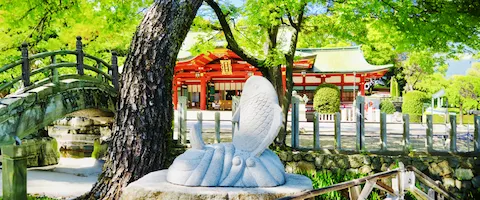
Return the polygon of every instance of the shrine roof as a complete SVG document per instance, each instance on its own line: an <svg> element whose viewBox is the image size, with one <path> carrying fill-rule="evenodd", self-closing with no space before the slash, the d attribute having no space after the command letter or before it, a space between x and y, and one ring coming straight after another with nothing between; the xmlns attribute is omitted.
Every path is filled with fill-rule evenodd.
<svg viewBox="0 0 480 200"><path fill-rule="evenodd" d="M384 71L393 66L392 64L382 65L373 65L368 63L365 59L362 51L358 45L353 47L329 48L311 48L297 49L296 55L301 57L314 56L315 59L312 70L313 72L326 73L338 73L357 72L361 72Z"/></svg>

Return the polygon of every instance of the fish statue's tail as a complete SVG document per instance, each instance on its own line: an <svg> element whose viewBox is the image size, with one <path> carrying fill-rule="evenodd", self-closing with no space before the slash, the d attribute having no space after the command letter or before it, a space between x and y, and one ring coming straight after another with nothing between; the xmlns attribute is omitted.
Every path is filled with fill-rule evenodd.
<svg viewBox="0 0 480 200"><path fill-rule="evenodd" d="M190 143L192 148L201 150L205 148L205 144L202 138L202 131L200 127L200 122L197 122L194 126L190 131Z"/></svg>

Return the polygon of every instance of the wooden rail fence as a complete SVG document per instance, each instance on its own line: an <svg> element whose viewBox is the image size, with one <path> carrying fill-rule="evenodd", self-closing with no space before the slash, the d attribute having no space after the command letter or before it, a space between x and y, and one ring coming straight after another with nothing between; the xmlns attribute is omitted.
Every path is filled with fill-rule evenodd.
<svg viewBox="0 0 480 200"><path fill-rule="evenodd" d="M422 153L440 155L445 155L454 154L462 156L476 156L480 155L480 116L474 116L473 150L459 152L457 146L457 124L455 115L450 115L449 133L446 135L442 135L442 137L448 137L449 141L447 150L436 150L433 145L434 141L433 123L433 119L432 115L426 115L426 126L424 138L425 146L425 150L414 149L412 146L412 140L410 122L410 117L407 113L403 115L401 139L401 150L392 150L387 140L390 135L387 131L387 122L385 113L380 113L380 122L368 122L379 124L379 144L380 148L372 149L368 149L365 140L365 122L362 116L363 109L356 110L356 117L355 122L342 122L340 113L336 113L332 114L334 119L333 123L334 127L334 143L333 148L326 148L321 146L320 127L318 118L320 114L314 112L313 129L313 145L312 150L321 151L332 151L349 154L354 153L370 153L388 155L406 155L413 151L417 153ZM300 134L298 106L293 104L291 118L291 137L290 146L295 149L309 149L300 145ZM186 144L186 133L187 129L186 124L187 113L185 97L180 97L178 107L177 122L181 122L177 126L181 144ZM342 148L342 136L341 125L344 123L355 123L355 135L350 135L355 137L355 149L346 149ZM218 143L220 136L220 113L215 113L215 137ZM198 117L197 121L203 121L203 117ZM363 108L360 101L357 108ZM234 131L234 127L232 124L232 134ZM361 100L361 98L357 98L357 102Z"/></svg>
<svg viewBox="0 0 480 200"><path fill-rule="evenodd" d="M387 199L403 199L407 191L409 191L418 199L436 200L434 199L450 199L452 200L457 199L454 195L447 191L442 185L438 184L419 170L412 166L405 167L400 161L399 168L383 172L378 173L368 176L336 184L325 187L303 192L290 196L280 198L280 200L300 200L313 198L330 192L348 189L350 199L364 200L367 199L374 187L387 193ZM419 189L415 186L416 180L426 185L429 189L428 194ZM355 193L354 187L359 187L364 184L363 188L359 194ZM391 179L391 187L385 183Z"/></svg>

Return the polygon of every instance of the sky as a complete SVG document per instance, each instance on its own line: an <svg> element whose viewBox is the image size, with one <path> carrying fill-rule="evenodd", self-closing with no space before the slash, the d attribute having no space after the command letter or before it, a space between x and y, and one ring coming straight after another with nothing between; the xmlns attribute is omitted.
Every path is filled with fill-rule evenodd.
<svg viewBox="0 0 480 200"><path fill-rule="evenodd" d="M476 60L469 58L471 59L452 60L454 59L448 60L447 61L448 65L449 65L448 69L446 73L446 77L448 78L452 76L453 75L465 75L467 70L468 69L470 68L473 62L480 62L480 60Z"/></svg>

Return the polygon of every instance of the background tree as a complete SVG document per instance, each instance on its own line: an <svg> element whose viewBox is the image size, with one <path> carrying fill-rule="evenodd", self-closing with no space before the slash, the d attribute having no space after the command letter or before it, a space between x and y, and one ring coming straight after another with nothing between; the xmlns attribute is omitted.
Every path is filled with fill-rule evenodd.
<svg viewBox="0 0 480 200"><path fill-rule="evenodd" d="M425 75L418 78L422 79L418 81L417 82L414 88L416 90L417 90L425 92L428 97L430 97L435 93L441 90L441 89L445 89L448 87L449 83L447 79L445 78L444 74L438 73L434 73L430 75Z"/></svg>
<svg viewBox="0 0 480 200"><path fill-rule="evenodd" d="M480 77L480 62L473 62L470 69L467 70L467 75L474 77Z"/></svg>
<svg viewBox="0 0 480 200"><path fill-rule="evenodd" d="M250 64L258 68L262 73L273 85L277 92L279 102L282 106L284 115L285 116L283 130L279 134L277 144L285 146L287 116L292 94L293 82L292 74L294 58L298 40L298 36L302 26L304 16L306 12L307 0L302 0L298 1L294 0L285 1L281 0L271 0L247 1L245 5L245 10L241 13L247 18L242 25L248 28L241 28L248 31L242 33L236 28L238 24L232 23L232 25L238 34L250 34L254 36L255 40L248 40L243 43L250 45L240 46L237 38L231 28L229 21L234 19L228 14L235 12L231 9L226 9L222 10L218 3L212 0L205 0L214 11L219 21L228 44L227 48L231 49L235 53ZM286 83L287 93L283 91L282 73L281 68L283 63L286 67L286 75L287 79ZM289 38L281 34L290 34ZM282 51L283 44L286 50ZM258 48L258 46L263 46L266 48ZM258 31L251 31L256 28ZM251 49L247 52L245 49Z"/></svg>
<svg viewBox="0 0 480 200"><path fill-rule="evenodd" d="M453 76L449 82L449 86L446 91L446 95L449 103L459 107L460 120L460 124L464 123L463 122L463 113L471 109L478 109L480 101L480 77L466 76Z"/></svg>

